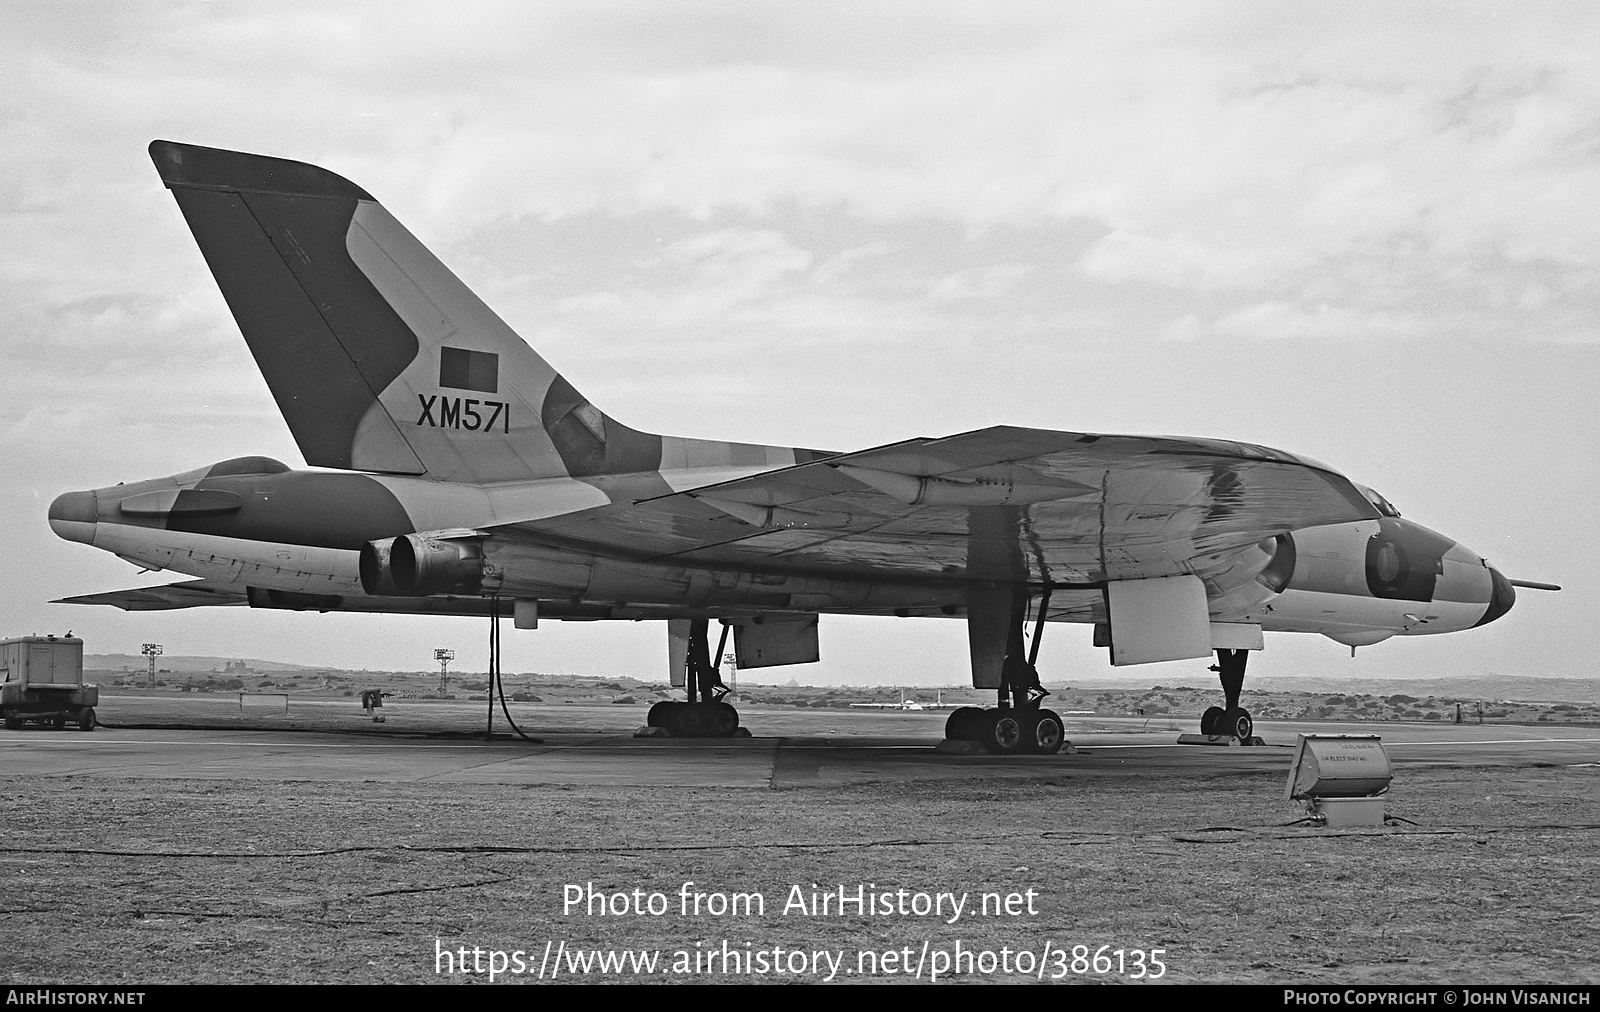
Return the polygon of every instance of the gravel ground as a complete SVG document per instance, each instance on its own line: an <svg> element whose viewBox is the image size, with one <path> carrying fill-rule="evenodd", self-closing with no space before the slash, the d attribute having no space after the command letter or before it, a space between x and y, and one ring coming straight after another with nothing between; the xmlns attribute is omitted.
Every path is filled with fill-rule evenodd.
<svg viewBox="0 0 1600 1012"><path fill-rule="evenodd" d="M443 973L460 947L487 972L491 950L524 951L522 975L509 957L499 980L535 980L548 942L566 979L638 981L637 973L576 969L588 949L661 950L656 980L815 980L814 953L843 953L837 980L907 979L900 961L934 970L939 954L992 952L947 970L956 979L1016 980L1023 965L1048 979L1117 981L1132 977L1159 950L1164 982L1444 983L1600 983L1600 769L1580 767L1410 769L1389 811L1415 824L1338 832L1295 826L1278 774L1185 779L1180 788L1112 779L992 783L980 778L885 786L730 790L209 781L2 778L7 813L0 843L0 945L9 982L399 982L487 980L487 973ZM783 909L792 889L851 892L865 882L871 891L971 894L962 917L814 915ZM662 893L663 916L563 911L564 887L592 885L599 892ZM682 915L684 882L708 893L761 893L764 914ZM725 946L751 961L766 952L767 974L740 973L719 955ZM985 892L1016 910L983 916L974 910ZM773 965L796 966L795 950L806 953L806 974L772 973ZM1097 973L1090 959L1103 945L1113 969ZM700 972L666 973L681 952Z"/></svg>

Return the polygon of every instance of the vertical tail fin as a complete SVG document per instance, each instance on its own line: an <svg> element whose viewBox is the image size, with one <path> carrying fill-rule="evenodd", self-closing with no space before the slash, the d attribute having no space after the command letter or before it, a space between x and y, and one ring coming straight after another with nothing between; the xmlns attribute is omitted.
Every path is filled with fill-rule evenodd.
<svg viewBox="0 0 1600 1012"><path fill-rule="evenodd" d="M418 475L445 481L486 482L566 475L580 478L660 469L663 438L628 428L599 412L363 189L331 172L302 162L155 140L150 156L178 203L306 461L316 466Z"/></svg>

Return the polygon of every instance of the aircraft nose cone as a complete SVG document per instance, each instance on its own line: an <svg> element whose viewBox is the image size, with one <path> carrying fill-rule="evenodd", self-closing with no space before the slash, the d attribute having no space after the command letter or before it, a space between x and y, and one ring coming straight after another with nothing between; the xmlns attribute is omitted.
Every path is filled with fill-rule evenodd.
<svg viewBox="0 0 1600 1012"><path fill-rule="evenodd" d="M1510 611L1516 600L1515 590L1508 580L1496 569L1489 567L1491 583L1491 597L1489 605L1484 615L1473 627L1481 626L1490 623Z"/></svg>
<svg viewBox="0 0 1600 1012"><path fill-rule="evenodd" d="M51 528L60 537L67 540L85 543L92 543L98 512L97 495L91 491L76 491L62 494L51 503L48 515Z"/></svg>

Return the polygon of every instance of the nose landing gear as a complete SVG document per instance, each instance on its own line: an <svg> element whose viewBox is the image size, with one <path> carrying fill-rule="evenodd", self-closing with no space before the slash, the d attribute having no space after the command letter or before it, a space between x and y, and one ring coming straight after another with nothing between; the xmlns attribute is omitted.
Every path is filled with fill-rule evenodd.
<svg viewBox="0 0 1600 1012"><path fill-rule="evenodd" d="M1201 735L1206 739L1220 739L1235 740L1242 745L1264 744L1253 732L1253 721L1248 711L1238 705L1249 651L1242 649L1216 649L1218 663L1209 668L1218 674L1224 692L1225 706L1208 708L1202 715L1200 723ZM1184 734L1179 741L1195 737ZM1217 743L1209 740L1204 743Z"/></svg>

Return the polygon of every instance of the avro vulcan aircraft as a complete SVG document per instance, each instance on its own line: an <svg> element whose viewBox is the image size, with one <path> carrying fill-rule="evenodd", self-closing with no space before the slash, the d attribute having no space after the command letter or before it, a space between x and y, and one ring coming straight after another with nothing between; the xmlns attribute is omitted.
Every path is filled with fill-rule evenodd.
<svg viewBox="0 0 1600 1012"><path fill-rule="evenodd" d="M590 403L361 187L312 164L157 140L149 152L183 213L311 471L250 455L165 477L60 495L48 510L53 531L139 564L193 576L189 582L67 599L139 610L246 604L258 608L457 615L511 614L520 629L544 619L663 619L668 629L673 684L685 686L687 701L658 704L649 721L681 736L733 734L739 721L711 659L710 622L732 632L742 668L818 660L818 615L946 616L967 622L973 686L996 691L996 707L953 712L947 734L1003 752L1053 752L1062 746L1062 720L1045 706L1035 662L1045 622L1089 623L1115 666L1216 655L1225 701L1202 718L1202 732L1250 739L1251 717L1238 703L1248 651L1263 649L1263 631L1318 633L1354 648L1391 637L1460 631L1499 619L1514 605L1513 584L1475 552L1402 516L1381 496L1321 463L1267 447L1223 440L1050 431L1001 426L844 453L665 436L631 429Z"/></svg>

